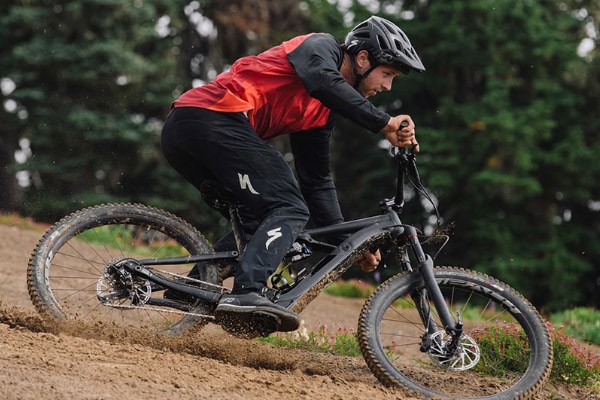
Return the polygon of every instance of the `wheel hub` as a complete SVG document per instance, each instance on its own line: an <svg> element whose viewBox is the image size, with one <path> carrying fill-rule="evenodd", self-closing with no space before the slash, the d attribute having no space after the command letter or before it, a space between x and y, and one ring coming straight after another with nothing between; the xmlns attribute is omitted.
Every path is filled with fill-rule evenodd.
<svg viewBox="0 0 600 400"><path fill-rule="evenodd" d="M99 301L103 304L109 306L120 306L127 303L132 305L139 306L146 304L150 298L152 292L151 283L147 280L134 276L116 262L109 265L106 271L99 279L96 286L96 294Z"/></svg>
<svg viewBox="0 0 600 400"><path fill-rule="evenodd" d="M460 338L455 350L451 352L448 350L452 341L452 337L442 330L431 335L431 346L427 354L433 362L443 368L454 371L464 371L473 368L480 361L480 352L479 347L474 339L468 335L463 333Z"/></svg>

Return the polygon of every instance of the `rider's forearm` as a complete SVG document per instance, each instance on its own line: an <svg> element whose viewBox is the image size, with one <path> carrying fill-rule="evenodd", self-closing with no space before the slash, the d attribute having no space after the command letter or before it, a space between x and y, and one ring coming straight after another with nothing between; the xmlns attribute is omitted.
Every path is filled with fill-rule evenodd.
<svg viewBox="0 0 600 400"><path fill-rule="evenodd" d="M299 47L288 54L288 59L293 66L309 94L319 100L326 106L338 114L350 119L373 132L379 132L387 123L390 117L387 113L380 110L359 94L351 85L346 82L339 71L343 57L343 53L335 40L331 35L323 34L316 34L306 39Z"/></svg>

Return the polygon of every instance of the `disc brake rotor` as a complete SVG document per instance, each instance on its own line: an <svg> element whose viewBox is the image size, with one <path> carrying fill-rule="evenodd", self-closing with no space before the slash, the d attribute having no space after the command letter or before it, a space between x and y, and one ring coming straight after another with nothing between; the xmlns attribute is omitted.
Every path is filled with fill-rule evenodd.
<svg viewBox="0 0 600 400"><path fill-rule="evenodd" d="M454 371L464 371L472 368L480 361L480 352L479 347L473 338L463 333L456 349L452 354L448 354L448 345L451 340L451 336L444 331L438 331L431 336L432 343L428 355L433 362L443 368Z"/></svg>
<svg viewBox="0 0 600 400"><path fill-rule="evenodd" d="M150 298L152 292L151 283L146 280L135 278L129 273L123 270L119 270L114 267L109 267L107 271L99 279L96 285L96 294L99 301L103 304L109 306L122 306L126 301L132 305L139 306L146 304Z"/></svg>

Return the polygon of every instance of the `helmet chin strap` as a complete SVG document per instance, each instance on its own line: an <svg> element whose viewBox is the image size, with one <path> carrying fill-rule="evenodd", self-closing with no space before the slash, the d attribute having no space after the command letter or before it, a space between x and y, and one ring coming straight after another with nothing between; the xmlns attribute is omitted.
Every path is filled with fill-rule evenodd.
<svg viewBox="0 0 600 400"><path fill-rule="evenodd" d="M364 73L359 73L358 70L356 63L356 55L354 54L350 54L349 53L352 66L355 79L355 82L353 86L357 91L360 84L377 66L377 65L371 58L369 54L369 60L371 67Z"/></svg>

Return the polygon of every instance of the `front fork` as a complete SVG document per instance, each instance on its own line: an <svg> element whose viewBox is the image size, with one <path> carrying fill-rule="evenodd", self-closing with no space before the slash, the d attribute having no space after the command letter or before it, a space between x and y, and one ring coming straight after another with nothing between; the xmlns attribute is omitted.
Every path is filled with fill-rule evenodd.
<svg viewBox="0 0 600 400"><path fill-rule="evenodd" d="M418 239L417 233L415 228L410 226L405 226L405 234L416 258L419 266L419 271L425 284L425 288L416 290L410 294L416 306L423 324L427 331L422 338L421 351L426 352L431 348L431 336L440 330L439 329L432 315L429 303L430 299L433 304L445 331L452 337L447 347L448 352L453 353L457 348L463 333L463 324L460 315L457 315L457 321L453 318L447 304L435 279L433 261L430 256L425 254Z"/></svg>

